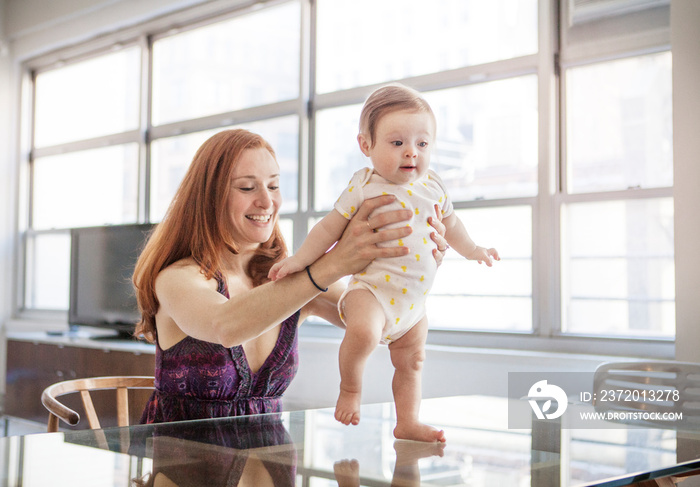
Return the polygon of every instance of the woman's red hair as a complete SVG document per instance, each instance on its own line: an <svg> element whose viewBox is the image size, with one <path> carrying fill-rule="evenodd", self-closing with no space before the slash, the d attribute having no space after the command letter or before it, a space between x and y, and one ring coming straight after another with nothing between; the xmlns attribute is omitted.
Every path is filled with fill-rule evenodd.
<svg viewBox="0 0 700 487"><path fill-rule="evenodd" d="M153 343L156 337L155 316L160 306L155 291L155 282L159 273L174 262L190 257L199 265L203 275L209 280L218 273L224 274L222 267L222 256L226 252L238 253L239 249L235 235L231 234L231 222L228 207L231 188L232 173L243 150L265 148L275 157L274 151L267 141L258 135L242 129L221 131L205 141L198 150L163 220L155 228L137 262L133 280L142 320L136 325L135 336L141 336ZM261 245L246 270L256 286L267 281L267 274L272 265L286 256L287 250L277 221L270 239Z"/></svg>

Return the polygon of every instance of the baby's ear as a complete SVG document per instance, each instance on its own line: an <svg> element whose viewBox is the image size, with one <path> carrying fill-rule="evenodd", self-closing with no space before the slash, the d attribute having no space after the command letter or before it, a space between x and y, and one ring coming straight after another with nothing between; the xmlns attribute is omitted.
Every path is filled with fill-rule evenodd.
<svg viewBox="0 0 700 487"><path fill-rule="evenodd" d="M369 137L365 134L363 133L359 133L361 134L358 134L357 138L360 148L362 152L365 156L369 157L369 150L371 146L371 142Z"/></svg>

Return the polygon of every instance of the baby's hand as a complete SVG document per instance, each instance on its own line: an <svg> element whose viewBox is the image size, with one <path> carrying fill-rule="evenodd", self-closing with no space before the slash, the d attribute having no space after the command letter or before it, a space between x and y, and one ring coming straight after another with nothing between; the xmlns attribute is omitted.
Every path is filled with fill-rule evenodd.
<svg viewBox="0 0 700 487"><path fill-rule="evenodd" d="M468 259L473 260L477 260L480 265L483 261L487 266L491 267L494 260L500 261L500 257L497 250L493 248L488 249L478 246L468 257Z"/></svg>
<svg viewBox="0 0 700 487"><path fill-rule="evenodd" d="M294 256L291 256L273 265L268 274L268 278L273 281L283 278L287 275L303 270L305 266L299 259Z"/></svg>

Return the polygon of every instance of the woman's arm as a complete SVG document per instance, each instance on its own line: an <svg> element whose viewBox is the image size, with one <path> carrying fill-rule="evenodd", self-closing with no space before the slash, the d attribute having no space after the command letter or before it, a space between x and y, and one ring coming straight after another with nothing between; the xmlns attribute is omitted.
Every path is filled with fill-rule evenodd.
<svg viewBox="0 0 700 487"><path fill-rule="evenodd" d="M289 274L297 272L314 262L320 257L340 238L349 221L336 210L332 210L320 221L312 228L299 249L295 254L275 264L269 271L268 278L273 281L284 277Z"/></svg>
<svg viewBox="0 0 700 487"><path fill-rule="evenodd" d="M229 279L230 300L216 293L216 283L203 277L195 267L173 265L161 272L156 282L156 293L159 299L162 313L174 322L181 331L195 338L221 344L227 347L238 345L256 337L275 326L299 309L320 293L304 271L295 273L277 281L252 288L244 279ZM403 247L377 247L377 243L403 238L412 232L409 226L372 232L372 228L380 228L391 223L410 220L412 213L408 210L401 210L384 213L368 218L376 208L391 203L396 197L389 195L368 200L363 203L336 245L310 266L311 275L319 286L325 288L344 276L361 270L376 258L402 256L409 251Z"/></svg>
<svg viewBox="0 0 700 487"><path fill-rule="evenodd" d="M319 294L303 307L299 322L300 324L310 316L317 316L340 328L345 329L345 325L339 317L337 304L346 287L343 282L337 281L330 286L328 292Z"/></svg>

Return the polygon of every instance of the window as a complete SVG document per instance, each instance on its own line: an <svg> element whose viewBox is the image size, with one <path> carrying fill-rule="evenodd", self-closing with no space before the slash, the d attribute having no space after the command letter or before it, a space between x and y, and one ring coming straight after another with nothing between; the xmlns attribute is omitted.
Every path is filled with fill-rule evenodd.
<svg viewBox="0 0 700 487"><path fill-rule="evenodd" d="M58 155L35 158L34 163L32 221L34 229L63 228L126 223L136 221L137 215L138 173L138 145L133 143L79 151Z"/></svg>
<svg viewBox="0 0 700 487"><path fill-rule="evenodd" d="M140 51L138 47L133 46L123 50L38 73L35 82L34 144L37 148L54 146L59 144L125 132L138 129L139 122Z"/></svg>
<svg viewBox="0 0 700 487"><path fill-rule="evenodd" d="M538 157L537 137L538 131L537 77L533 74L426 93L426 97L436 114L438 129L434 167L448 187L452 198L458 201L536 196L538 190L537 179Z"/></svg>
<svg viewBox="0 0 700 487"><path fill-rule="evenodd" d="M27 230L24 236L24 287L22 308L33 310L42 309L65 310L68 306L68 291L70 243L67 229L71 227L125 223L136 221L138 214L139 182L138 141L141 70L141 50L132 45L119 50L36 71L34 81L33 146L31 164L31 186Z"/></svg>
<svg viewBox="0 0 700 487"><path fill-rule="evenodd" d="M159 39L153 44L153 125L159 125L299 98L300 7L298 2L290 2L283 5L244 15Z"/></svg>
<svg viewBox="0 0 700 487"><path fill-rule="evenodd" d="M261 134L274 146L280 164L283 199L281 223L289 248L298 248L312 225L328 212L353 173L369 163L359 150L356 138L361 105L368 94L383 83L398 81L422 91L437 116L437 142L431 163L447 185L456 211L477 243L498 248L503 260L489 269L449 252L429 298L431 339L436 343L516 347L571 347L592 337L614 338L606 351L619 352L637 340L664 345L674 338L673 175L671 108L671 52L661 33L667 28L667 4L613 12L564 0L435 0L356 0L279 0L213 9L195 6L172 17L136 26L132 41L109 37L26 62L33 89L27 197L21 222L23 262L19 311L66 311L68 302L68 229L79 226L161 221L197 148L209 135L226 128L243 127Z"/></svg>
<svg viewBox="0 0 700 487"><path fill-rule="evenodd" d="M445 71L533 54L537 52L537 0L492 0L488 2L477 0L443 0L432 2L417 0L399 0L338 2L334 0L317 0L317 92L324 93Z"/></svg>
<svg viewBox="0 0 700 487"><path fill-rule="evenodd" d="M24 241L27 262L25 273L26 284L24 297L25 307L32 310L51 309L67 309L69 297L69 270L70 238L67 233L39 233L28 235Z"/></svg>
<svg viewBox="0 0 700 487"><path fill-rule="evenodd" d="M568 204L563 208L563 268L562 291L564 305L564 331L582 334L662 337L672 337L675 332L673 241L673 203L669 198L600 201Z"/></svg>
<svg viewBox="0 0 700 487"><path fill-rule="evenodd" d="M569 68L566 73L567 117L567 186L569 192L580 193L647 188L671 187L673 178L671 115L671 53L665 53L641 56Z"/></svg>
<svg viewBox="0 0 700 487"><path fill-rule="evenodd" d="M566 153L564 201L561 208L562 292L562 333L636 337L673 338L675 333L675 288L673 246L673 203L670 190L673 183L671 103L671 52L662 52L573 66L565 70L566 108Z"/></svg>
<svg viewBox="0 0 700 487"><path fill-rule="evenodd" d="M427 303L430 321L434 328L444 328L452 330L477 329L485 331L531 332L532 326L532 209L528 206L506 206L502 207L455 210L471 235L479 235L479 239L485 242L498 242L499 253L504 256L508 265L502 266L497 263L491 268L464 259L455 253L448 253L445 262L439 272Z"/></svg>
<svg viewBox="0 0 700 487"><path fill-rule="evenodd" d="M235 127L222 127L185 135L168 137L155 140L152 144L151 181L151 204L150 221L157 222L162 219L185 174L194 155L201 144L218 131ZM289 116L245 124L245 128L254 132L262 134L275 150L280 169L280 186L283 198L282 212L293 212L297 209L298 159L298 116Z"/></svg>

